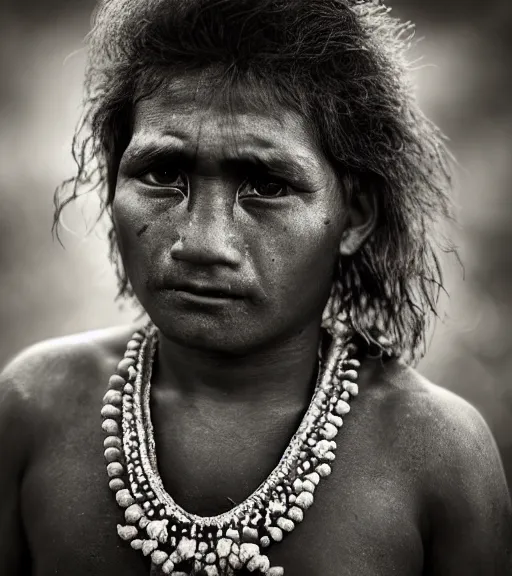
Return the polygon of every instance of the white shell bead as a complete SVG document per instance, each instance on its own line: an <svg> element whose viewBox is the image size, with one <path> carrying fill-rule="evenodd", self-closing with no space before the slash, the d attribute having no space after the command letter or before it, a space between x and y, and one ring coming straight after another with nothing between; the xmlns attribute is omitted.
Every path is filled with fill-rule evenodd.
<svg viewBox="0 0 512 576"><path fill-rule="evenodd" d="M251 558L247 563L245 567L249 572L253 572L258 569L259 563L259 555L256 555Z"/></svg>
<svg viewBox="0 0 512 576"><path fill-rule="evenodd" d="M178 544L176 551L183 560L189 559L193 557L196 551L197 545L197 541L194 539L190 539L183 537Z"/></svg>
<svg viewBox="0 0 512 576"><path fill-rule="evenodd" d="M135 501L128 490L124 489L117 492L115 497L117 502L120 506L124 508L128 508L130 506L135 503Z"/></svg>
<svg viewBox="0 0 512 576"><path fill-rule="evenodd" d="M327 439L331 440L331 439L335 438L338 433L338 429L332 424L328 422L327 422L321 431L321 434Z"/></svg>
<svg viewBox="0 0 512 576"><path fill-rule="evenodd" d="M303 491L308 491L306 492L314 493L316 487L314 483L309 480L304 480L303 485Z"/></svg>
<svg viewBox="0 0 512 576"><path fill-rule="evenodd" d="M317 444L312 450L313 454L318 458L322 458L325 453L331 448L330 442L326 440L321 440L321 441L317 443Z"/></svg>
<svg viewBox="0 0 512 576"><path fill-rule="evenodd" d="M261 573L265 574L268 570L270 567L270 562L269 558L265 555L260 555L258 569L259 569Z"/></svg>
<svg viewBox="0 0 512 576"><path fill-rule="evenodd" d="M261 574L261 572L265 573L267 571L270 564L267 557L259 555L254 555L249 561L246 566L247 570L251 572L258 570ZM269 563L266 569L265 568L266 563L265 560Z"/></svg>
<svg viewBox="0 0 512 576"><path fill-rule="evenodd" d="M204 570L207 576L219 576L219 573L217 567L213 565L209 565L204 568Z"/></svg>
<svg viewBox="0 0 512 576"><path fill-rule="evenodd" d="M168 538L168 533L167 526L169 521L166 519L162 520L158 520L152 521L147 525L146 529L147 533L150 538L158 540L162 543L166 543Z"/></svg>
<svg viewBox="0 0 512 576"><path fill-rule="evenodd" d="M257 544L249 543L244 543L240 545L239 557L240 561L244 564L248 562L254 556L259 554L259 547Z"/></svg>
<svg viewBox="0 0 512 576"><path fill-rule="evenodd" d="M255 542L259 541L258 540L258 533L257 529L246 526L245 526L242 531L243 539Z"/></svg>
<svg viewBox="0 0 512 576"><path fill-rule="evenodd" d="M350 411L350 407L348 403L343 400L339 400L337 404L336 405L335 409L338 414L342 416L346 414Z"/></svg>
<svg viewBox="0 0 512 576"><path fill-rule="evenodd" d="M293 506L288 512L288 516L292 521L297 523L302 521L304 516L303 513L302 509L296 506Z"/></svg>
<svg viewBox="0 0 512 576"><path fill-rule="evenodd" d="M135 364L135 360L130 358L124 358L118 363L117 368L117 370L122 377L124 373L126 373L129 367L134 365Z"/></svg>
<svg viewBox="0 0 512 576"><path fill-rule="evenodd" d="M122 448L122 444L121 439L117 436L109 436L105 438L104 443L104 447L105 449L110 448L118 448L120 451Z"/></svg>
<svg viewBox="0 0 512 576"><path fill-rule="evenodd" d="M278 501L272 500L269 503L269 508L270 512L280 514L285 512L286 510L286 506L282 503Z"/></svg>
<svg viewBox="0 0 512 576"><path fill-rule="evenodd" d="M270 538L267 536L263 536L260 540L260 545L265 548L266 546L267 548L270 544Z"/></svg>
<svg viewBox="0 0 512 576"><path fill-rule="evenodd" d="M326 477L331 474L332 470L328 463L323 463L316 468L316 470L320 477Z"/></svg>
<svg viewBox="0 0 512 576"><path fill-rule="evenodd" d="M275 542L280 542L283 538L283 533L281 529L277 527L270 526L267 529L270 536Z"/></svg>
<svg viewBox="0 0 512 576"><path fill-rule="evenodd" d="M123 377L117 374L115 374L110 377L109 381L109 385L112 390L116 390L118 391L122 390L126 382L125 381Z"/></svg>
<svg viewBox="0 0 512 576"><path fill-rule="evenodd" d="M173 572L175 564L174 566L174 564L169 558L162 566L161 568L163 573L166 574L170 574Z"/></svg>
<svg viewBox="0 0 512 576"><path fill-rule="evenodd" d="M125 517L126 521L130 523L136 523L139 519L143 517L144 513L143 509L137 504L130 505L125 511Z"/></svg>
<svg viewBox="0 0 512 576"><path fill-rule="evenodd" d="M150 554L155 550L158 548L158 544L159 543L154 540L145 540L143 543L142 548L142 552L144 556L148 556Z"/></svg>
<svg viewBox="0 0 512 576"><path fill-rule="evenodd" d="M345 391L349 392L352 396L357 396L358 394L358 385L355 383L347 380L342 382L343 387Z"/></svg>
<svg viewBox="0 0 512 576"><path fill-rule="evenodd" d="M117 492L125 487L124 481L122 479L118 478L114 478L110 480L109 485L110 489L114 492Z"/></svg>
<svg viewBox="0 0 512 576"><path fill-rule="evenodd" d="M105 404L101 410L101 416L104 418L117 418L122 415L121 414L121 410L115 406L111 404Z"/></svg>
<svg viewBox="0 0 512 576"><path fill-rule="evenodd" d="M345 390L340 396L340 399L344 401L348 401L350 399L350 395L348 391Z"/></svg>
<svg viewBox="0 0 512 576"><path fill-rule="evenodd" d="M314 501L314 497L312 493L308 492L302 492L297 498L295 504L304 510L310 508Z"/></svg>
<svg viewBox="0 0 512 576"><path fill-rule="evenodd" d="M331 423L339 428L343 425L343 421L342 418L331 413L330 412L327 416L327 420Z"/></svg>
<svg viewBox="0 0 512 576"><path fill-rule="evenodd" d="M320 481L320 477L318 473L317 472L313 472L304 477L315 485L318 485Z"/></svg>
<svg viewBox="0 0 512 576"><path fill-rule="evenodd" d="M155 550L151 555L151 559L154 564L156 565L160 565L164 563L167 559L168 558L168 554L164 552L159 550Z"/></svg>
<svg viewBox="0 0 512 576"><path fill-rule="evenodd" d="M123 526L119 524L117 526L118 535L124 540L127 541L132 539L137 535L138 531L134 526Z"/></svg>
<svg viewBox="0 0 512 576"><path fill-rule="evenodd" d="M290 532L294 529L295 525L294 525L293 521L283 517L279 517L276 522L276 523L280 529L281 528L283 531Z"/></svg>
<svg viewBox="0 0 512 576"><path fill-rule="evenodd" d="M354 381L357 380L358 376L358 374L356 370L350 369L349 370L343 371L341 375L342 378L346 378L346 379Z"/></svg>
<svg viewBox="0 0 512 576"><path fill-rule="evenodd" d="M284 576L284 569L285 568L281 567L273 566L275 567L270 567L267 573L267 576Z"/></svg>
<svg viewBox="0 0 512 576"><path fill-rule="evenodd" d="M115 462L120 460L122 455L120 450L118 448L110 447L104 451L104 455L105 459L108 463Z"/></svg>
<svg viewBox="0 0 512 576"><path fill-rule="evenodd" d="M112 462L107 465L107 473L110 478L112 478L120 476L123 474L124 470L123 466L118 462Z"/></svg>
<svg viewBox="0 0 512 576"><path fill-rule="evenodd" d="M103 421L102 426L103 431L110 435L118 435L119 431L119 426L117 422L115 420L111 419L107 419Z"/></svg>
<svg viewBox="0 0 512 576"><path fill-rule="evenodd" d="M122 400L122 396L121 392L116 390L112 389L108 390L104 396L103 401L104 405L111 404L117 406L121 405Z"/></svg>
<svg viewBox="0 0 512 576"><path fill-rule="evenodd" d="M293 484L293 488L296 493L300 493L302 490L302 482L301 480L297 478L294 482Z"/></svg>
<svg viewBox="0 0 512 576"><path fill-rule="evenodd" d="M230 528L226 532L226 536L235 542L239 542L240 540L240 535L238 531Z"/></svg>
<svg viewBox="0 0 512 576"><path fill-rule="evenodd" d="M135 539L130 542L130 546L135 550L142 550L143 540L139 539Z"/></svg>
<svg viewBox="0 0 512 576"><path fill-rule="evenodd" d="M242 569L243 565L238 556L232 553L233 554L230 554L228 558L229 564L233 569L237 570Z"/></svg>

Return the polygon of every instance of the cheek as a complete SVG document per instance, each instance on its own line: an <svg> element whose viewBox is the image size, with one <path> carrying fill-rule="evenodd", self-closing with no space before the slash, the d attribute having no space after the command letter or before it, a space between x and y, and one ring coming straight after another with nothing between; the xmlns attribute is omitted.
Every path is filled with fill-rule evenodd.
<svg viewBox="0 0 512 576"><path fill-rule="evenodd" d="M134 288L145 283L153 269L157 258L156 251L160 245L155 239L162 236L161 230L157 231L156 227L162 228L162 220L165 215L165 210L155 202L151 203L139 194L128 189L117 190L112 205L113 222L120 254L122 258L123 264L131 283ZM150 262L152 267L147 268Z"/></svg>
<svg viewBox="0 0 512 576"><path fill-rule="evenodd" d="M280 305L293 302L309 310L318 310L323 304L329 293L333 277L334 269L338 256L338 249L342 231L339 213L326 206L317 206L307 210L297 210L293 216L274 223L264 235L266 241L260 257L265 258L268 266L262 266L267 285L276 296Z"/></svg>
<svg viewBox="0 0 512 576"><path fill-rule="evenodd" d="M169 208L174 207L175 202L170 203L168 199L147 198L134 187L127 184L115 190L116 192L112 206L112 211L114 226L120 243L131 247L145 244L152 235L160 235L169 233L172 228L169 221L170 212Z"/></svg>
<svg viewBox="0 0 512 576"><path fill-rule="evenodd" d="M145 211L140 209L141 207L136 195L120 190L116 190L112 206L112 211L113 221L120 249L123 252L139 237L146 232L149 226L146 216Z"/></svg>

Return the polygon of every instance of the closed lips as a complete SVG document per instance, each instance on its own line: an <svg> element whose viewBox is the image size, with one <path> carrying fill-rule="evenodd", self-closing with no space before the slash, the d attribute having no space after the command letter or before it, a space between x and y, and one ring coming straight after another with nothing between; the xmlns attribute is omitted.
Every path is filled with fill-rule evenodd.
<svg viewBox="0 0 512 576"><path fill-rule="evenodd" d="M233 293L232 291L223 287L205 286L198 286L187 284L177 285L172 287L173 290L180 291L188 292L194 294L202 296L206 296L218 298L240 298L241 296Z"/></svg>

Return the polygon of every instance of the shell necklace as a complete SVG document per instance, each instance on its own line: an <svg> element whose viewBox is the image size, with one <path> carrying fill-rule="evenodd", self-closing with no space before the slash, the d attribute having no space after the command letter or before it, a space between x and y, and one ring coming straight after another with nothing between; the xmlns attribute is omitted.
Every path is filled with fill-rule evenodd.
<svg viewBox="0 0 512 576"><path fill-rule="evenodd" d="M322 479L330 474L336 448L335 438L350 407L348 401L358 393L357 379L360 362L354 358L357 349L350 338L342 340L334 338L321 368L312 399L299 427L278 464L269 476L244 502L218 516L204 517L189 513L180 507L165 490L158 472L149 400L152 368L158 337L157 328L151 323L132 336L123 359L119 362L116 374L111 376L101 412L103 419L102 427L107 436L104 442L104 451L110 488L115 494L116 501L124 510L125 523L116 526L119 536L152 560L152 573L176 576L229 576L244 568L252 572L269 576L283 576L284 568L271 565L263 550L275 542L279 542L303 520L305 512L314 503L314 493Z"/></svg>

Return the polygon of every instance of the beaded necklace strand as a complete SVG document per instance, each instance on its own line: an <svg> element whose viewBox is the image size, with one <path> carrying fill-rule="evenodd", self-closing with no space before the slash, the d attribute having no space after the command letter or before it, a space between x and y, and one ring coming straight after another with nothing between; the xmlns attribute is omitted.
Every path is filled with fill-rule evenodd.
<svg viewBox="0 0 512 576"><path fill-rule="evenodd" d="M349 399L358 395L357 374L360 363L354 357L358 349L350 338L342 340L334 338L321 368L311 401L299 427L278 464L268 477L245 501L226 512L216 516L204 517L189 513L179 506L165 490L158 471L150 409L151 376L159 330L150 322L146 327L134 333L115 374L111 376L101 412L105 434L104 451L110 488L124 513L125 523L117 526L119 536L152 560L152 574L169 574L173 576L230 576L242 569L269 576L283 576L284 568L271 565L263 550L275 542L279 542L303 520L305 511L314 503L314 493L321 479L329 476L336 449L335 438L346 414L350 411Z"/></svg>

